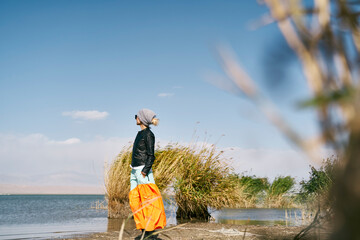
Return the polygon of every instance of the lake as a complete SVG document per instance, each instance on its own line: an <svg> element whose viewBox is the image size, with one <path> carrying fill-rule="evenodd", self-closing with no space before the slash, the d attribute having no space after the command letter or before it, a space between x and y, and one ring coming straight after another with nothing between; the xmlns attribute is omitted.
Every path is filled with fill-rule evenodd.
<svg viewBox="0 0 360 240"><path fill-rule="evenodd" d="M0 239L54 239L74 234L94 232L101 232L118 230L121 224L121 220L107 220L107 210L90 208L98 201L104 201L104 195L0 195ZM303 221L299 220L302 212L298 209L287 209L288 220L286 221L284 209L223 209L218 211L211 211L211 215L215 218L215 222L221 223L244 224L277 225L301 225ZM176 207L165 202L165 208L168 226L178 224L175 215ZM129 222L130 227L136 227L131 218Z"/></svg>

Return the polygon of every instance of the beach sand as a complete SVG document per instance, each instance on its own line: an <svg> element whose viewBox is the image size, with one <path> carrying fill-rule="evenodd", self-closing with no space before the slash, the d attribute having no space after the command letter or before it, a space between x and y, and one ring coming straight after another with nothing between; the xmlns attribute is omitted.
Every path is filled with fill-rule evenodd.
<svg viewBox="0 0 360 240"><path fill-rule="evenodd" d="M208 239L210 240L221 239L293 239L295 235L299 233L304 227L269 226L247 225L222 224L220 223L206 223L189 223L167 227L157 234L157 239L166 240L170 239L174 240L197 239ZM94 240L103 239L119 239L119 231L107 231L109 232L94 233L74 235L67 238L61 238L64 239ZM126 227L123 236L124 240L134 239L142 233L133 227ZM308 236L301 239L313 239L321 233L320 239L325 239L328 235L328 233L322 229L320 233L318 229L310 232Z"/></svg>

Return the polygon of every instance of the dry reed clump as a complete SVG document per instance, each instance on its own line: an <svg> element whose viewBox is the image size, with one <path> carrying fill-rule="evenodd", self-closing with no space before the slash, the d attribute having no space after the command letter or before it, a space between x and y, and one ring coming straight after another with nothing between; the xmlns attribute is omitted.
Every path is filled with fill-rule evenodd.
<svg viewBox="0 0 360 240"><path fill-rule="evenodd" d="M219 209L225 207L237 207L242 197L242 188L233 181L230 177L230 168L219 157L221 153L217 154L214 144L210 147L205 144L199 148L194 145L182 146L176 143L172 146L157 150L155 153L155 159L153 167L155 182L161 192L172 189L175 191L175 200L178 207L177 214L177 218L189 219L193 218L204 219L209 219L208 207ZM130 166L131 162L132 152L131 146L124 147L107 169L105 176L106 194L108 202L108 217L113 218L126 217L130 212L128 195L130 190L130 182L129 182L131 170Z"/></svg>
<svg viewBox="0 0 360 240"><path fill-rule="evenodd" d="M128 146L123 148L110 165L105 164L105 184L106 192L105 196L108 202L108 218L120 218L128 216L131 211L130 209L128 196L130 189L130 182L129 184L131 169L130 167L132 155L132 146Z"/></svg>
<svg viewBox="0 0 360 240"><path fill-rule="evenodd" d="M219 209L225 207L236 207L240 199L241 194L238 194L241 190L235 182L230 177L230 169L219 157L221 153L217 153L214 145L209 147L205 144L198 148L194 146L183 147L181 150L182 159L179 163L175 181L174 183L175 199L178 206L177 214L177 218L186 219L209 219L210 215L207 208Z"/></svg>
<svg viewBox="0 0 360 240"><path fill-rule="evenodd" d="M183 157L183 148L176 143L171 146L156 151L155 156L156 160L155 160L152 168L154 169L154 178L157 186L162 193L170 186L176 174L178 164L182 161Z"/></svg>

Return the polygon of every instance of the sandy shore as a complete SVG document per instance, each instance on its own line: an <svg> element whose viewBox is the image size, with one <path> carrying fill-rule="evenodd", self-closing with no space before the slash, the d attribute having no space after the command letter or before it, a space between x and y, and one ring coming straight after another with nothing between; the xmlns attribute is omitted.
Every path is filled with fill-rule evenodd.
<svg viewBox="0 0 360 240"><path fill-rule="evenodd" d="M213 223L187 223L181 225L168 227L158 232L156 239L166 240L170 239L174 240L193 239L268 239L291 239L303 229L303 227L270 226L240 225ZM74 235L67 238L61 238L64 239L94 240L103 239L119 239L119 231L108 231L108 232L84 234ZM127 227L123 235L124 240L135 239L141 232L133 227L131 228ZM307 237L301 239L313 239L320 234L323 240L329 234L323 231L319 232L318 230L313 230Z"/></svg>

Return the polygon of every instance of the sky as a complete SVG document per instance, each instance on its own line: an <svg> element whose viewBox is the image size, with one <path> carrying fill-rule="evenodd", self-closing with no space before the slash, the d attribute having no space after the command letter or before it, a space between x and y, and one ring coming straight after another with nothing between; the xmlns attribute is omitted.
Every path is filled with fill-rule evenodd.
<svg viewBox="0 0 360 240"><path fill-rule="evenodd" d="M311 109L301 110L295 104L310 97L300 64L288 53L283 55L281 49L289 50L276 25L271 24L253 29L255 25L270 11L255 1L222 1L218 0L196 1L167 1L61 0L1 0L0 5L0 162L0 185L2 189L29 186L91 186L97 191L103 187L104 162L111 162L124 146L131 144L140 128L135 123L134 115L142 108L148 108L154 111L160 120L160 125L152 128L159 146L164 146L171 142L189 143L195 134L202 142L205 138L210 143L216 143L219 149L227 149L226 155L234 159L233 166L236 172L244 172L271 177L288 174L301 178L307 177L310 161L290 143L268 121L255 105L243 95L234 95L211 84L211 79L218 76L227 78L219 63L216 50L219 45L225 44L233 49L241 65L267 96L274 102L285 119L304 137L313 136L318 131L315 114ZM272 69L286 68L283 74L270 76Z"/></svg>

